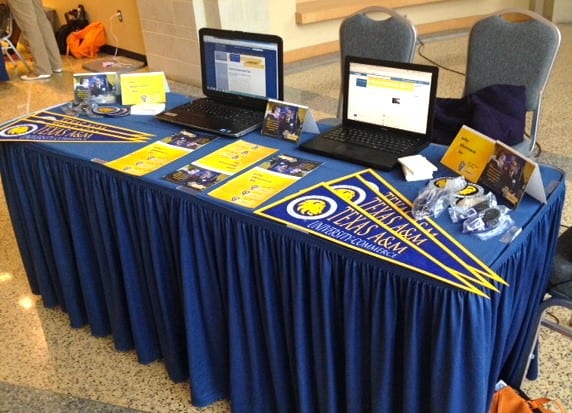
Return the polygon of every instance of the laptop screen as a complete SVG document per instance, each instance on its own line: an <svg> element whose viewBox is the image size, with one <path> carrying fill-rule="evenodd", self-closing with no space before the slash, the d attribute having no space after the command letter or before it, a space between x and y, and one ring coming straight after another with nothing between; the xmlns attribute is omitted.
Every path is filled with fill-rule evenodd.
<svg viewBox="0 0 572 413"><path fill-rule="evenodd" d="M199 31L201 54L203 91L206 96L223 96L229 94L246 98L261 99L265 101L269 98L281 100L283 96L283 48L281 38L273 35L214 29L203 28Z"/></svg>
<svg viewBox="0 0 572 413"><path fill-rule="evenodd" d="M432 114L437 78L435 70L425 66L410 64L377 61L372 63L357 62L349 58L347 64L345 115L347 120L354 121L421 134L427 134L432 125Z"/></svg>

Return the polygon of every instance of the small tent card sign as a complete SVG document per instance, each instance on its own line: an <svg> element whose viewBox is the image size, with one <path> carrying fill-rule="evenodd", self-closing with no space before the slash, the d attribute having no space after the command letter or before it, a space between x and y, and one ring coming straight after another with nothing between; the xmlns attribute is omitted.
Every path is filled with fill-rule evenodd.
<svg viewBox="0 0 572 413"><path fill-rule="evenodd" d="M538 164L523 155L500 141L496 141L481 133L465 125L459 131L441 160L442 164L463 176L471 182L476 183L488 188L498 197L505 200L507 204L514 208L517 207L525 193L546 204L546 193L542 181Z"/></svg>
<svg viewBox="0 0 572 413"><path fill-rule="evenodd" d="M302 131L313 133L320 133L317 124L309 108L306 106L269 99L267 105L261 132L264 135L287 140L295 142L299 141Z"/></svg>
<svg viewBox="0 0 572 413"><path fill-rule="evenodd" d="M151 104L162 103L166 102L166 94L169 90L167 81L164 72L139 72L137 73L125 73L120 75L121 95L122 104L125 105Z"/></svg>

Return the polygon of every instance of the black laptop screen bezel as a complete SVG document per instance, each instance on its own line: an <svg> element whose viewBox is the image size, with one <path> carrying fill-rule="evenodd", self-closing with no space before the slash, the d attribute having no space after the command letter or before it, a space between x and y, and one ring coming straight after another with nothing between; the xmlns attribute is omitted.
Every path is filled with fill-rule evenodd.
<svg viewBox="0 0 572 413"><path fill-rule="evenodd" d="M199 43L201 64L202 90L205 96L224 101L233 104L261 109L265 109L268 98L259 98L247 95L243 95L235 93L219 91L208 88L207 73L207 68L205 50L205 37L210 36L224 40L225 39L240 40L267 43L276 45L277 51L277 67L278 71L277 88L278 96L271 98L279 100L284 100L283 52L283 42L281 37L273 34L257 33L210 28L201 28L199 31Z"/></svg>
<svg viewBox="0 0 572 413"><path fill-rule="evenodd" d="M438 78L439 71L439 67L413 63L391 61L351 56L346 56L344 63L343 82L344 99L343 100L343 116L342 123L351 127L376 128L380 128L392 131L398 131L412 136L416 138L423 138L429 140L431 139L434 121L434 112L436 99ZM409 69L422 72L431 73L431 83L429 107L426 122L426 133L418 133L410 131L409 132L387 126L382 126L353 120L348 117L348 96L350 76L350 63L355 63L403 69Z"/></svg>

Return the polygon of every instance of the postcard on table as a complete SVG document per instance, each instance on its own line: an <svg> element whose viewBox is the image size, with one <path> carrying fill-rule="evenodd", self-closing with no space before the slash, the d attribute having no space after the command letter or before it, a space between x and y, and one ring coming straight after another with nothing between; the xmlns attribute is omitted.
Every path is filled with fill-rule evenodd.
<svg viewBox="0 0 572 413"><path fill-rule="evenodd" d="M516 208L526 192L530 195L541 202L546 203L546 194L542 181L539 168L536 163L500 141L496 141L469 127L464 125L458 133L441 160L442 164L463 176L471 182L480 184L489 189L498 197L505 200L511 207Z"/></svg>
<svg viewBox="0 0 572 413"><path fill-rule="evenodd" d="M196 150L204 146L218 138L218 137L201 133L199 134L186 130L182 130L178 132L163 139L161 141L171 145L182 147L188 149L192 151Z"/></svg>
<svg viewBox="0 0 572 413"><path fill-rule="evenodd" d="M319 130L311 112L307 106L305 106L269 99L267 105L261 131L262 135L298 142L301 135L302 131L306 131L315 133L319 133Z"/></svg>
<svg viewBox="0 0 572 413"><path fill-rule="evenodd" d="M118 77L117 73L113 72L102 72L98 73L77 73L73 75L74 101L78 104L88 100L100 104L112 104L117 102L117 97L120 92Z"/></svg>
<svg viewBox="0 0 572 413"><path fill-rule="evenodd" d="M179 184L183 188L194 189L192 190L202 191L226 179L229 175L218 172L192 164L188 164L163 177L163 179L173 183Z"/></svg>

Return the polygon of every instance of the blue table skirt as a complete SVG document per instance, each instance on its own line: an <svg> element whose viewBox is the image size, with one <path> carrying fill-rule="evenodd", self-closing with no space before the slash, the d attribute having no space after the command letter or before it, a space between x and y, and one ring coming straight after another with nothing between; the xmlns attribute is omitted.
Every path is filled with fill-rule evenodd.
<svg viewBox="0 0 572 413"><path fill-rule="evenodd" d="M7 72L4 59L3 58L1 62L0 60L0 81L6 81L10 80L9 77L8 72Z"/></svg>
<svg viewBox="0 0 572 413"><path fill-rule="evenodd" d="M141 363L162 359L172 380L190 382L193 405L204 406L223 398L231 398L233 412L436 412L487 412L495 382L500 378L517 385L526 364L524 345L532 315L543 295L555 246L564 198L564 176L559 170L542 167L544 183L558 183L543 206L527 196L512 217L525 229L510 246L496 241L482 242L463 234L444 217L438 221L510 283L486 299L252 215L251 211L211 199L205 194L194 195L180 191L160 177L205 154L206 148L143 178L127 176L90 161L93 157L110 160L144 144L56 144L4 143L0 145L0 171L12 220L31 288L49 308L58 306L68 313L72 327L89 326L96 337L112 334L117 350L135 350ZM245 138L326 163L281 195L363 168L299 152L292 144L253 134ZM163 137L179 129L146 117L109 120ZM405 183L399 171L382 174L412 200L424 183ZM444 149L433 145L424 152L437 163ZM178 104L183 98L172 94L169 104ZM219 138L214 147L231 142ZM441 167L439 176L451 174Z"/></svg>

